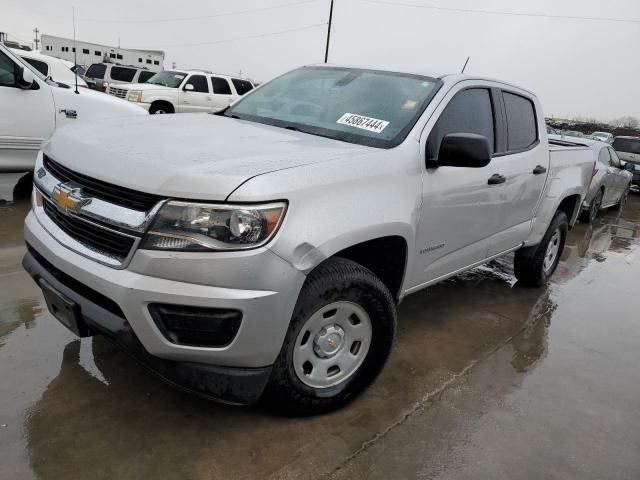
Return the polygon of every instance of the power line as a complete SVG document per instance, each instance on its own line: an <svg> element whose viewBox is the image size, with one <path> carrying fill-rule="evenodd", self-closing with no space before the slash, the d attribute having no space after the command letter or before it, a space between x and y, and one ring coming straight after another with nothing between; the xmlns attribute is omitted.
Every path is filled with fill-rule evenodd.
<svg viewBox="0 0 640 480"><path fill-rule="evenodd" d="M166 45L161 45L154 48L174 48L196 46L211 45L231 42L243 40L259 38L277 35L319 27L328 25L324 22L321 23L305 26L284 30L249 36L218 40L205 42L180 44Z"/></svg>
<svg viewBox="0 0 640 480"><path fill-rule="evenodd" d="M142 24L159 23L165 23L215 18L239 15L249 13L259 12L283 8L318 2L318 0L300 0L300 1L257 8L209 15L201 15L197 16L159 19L137 20L120 20L112 19L90 18L79 18L78 21L85 22L114 23Z"/></svg>
<svg viewBox="0 0 640 480"><path fill-rule="evenodd" d="M426 9L455 12L484 14L495 15L530 17L557 19L583 20L592 21L600 21L626 23L640 24L640 19L627 19L603 17L595 17L577 16L563 15L543 14L516 12L512 12L491 10L469 9L416 4L385 0L359 0L362 2L376 4L397 6Z"/></svg>

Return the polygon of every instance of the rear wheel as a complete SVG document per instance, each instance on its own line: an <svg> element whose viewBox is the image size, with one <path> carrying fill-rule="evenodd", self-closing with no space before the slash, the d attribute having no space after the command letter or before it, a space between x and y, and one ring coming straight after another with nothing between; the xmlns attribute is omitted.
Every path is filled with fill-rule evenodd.
<svg viewBox="0 0 640 480"><path fill-rule="evenodd" d="M602 205L603 195L603 191L599 190L595 197L592 200L589 209L586 211L582 211L580 219L583 223L589 223L593 222L596 218L600 210Z"/></svg>
<svg viewBox="0 0 640 480"><path fill-rule="evenodd" d="M558 211L554 217L549 228L545 234L542 241L539 245L521 249L516 252L514 262L514 273L519 282L527 286L538 287L544 285L554 272L559 262L564 246L568 229L568 221L565 212Z"/></svg>
<svg viewBox="0 0 640 480"><path fill-rule="evenodd" d="M368 269L352 261L339 258L331 258L315 269L308 277L299 296L283 346L274 366L265 397L276 408L287 414L311 414L325 412L339 407L350 401L373 381L384 365L389 355L395 334L396 322L396 308L392 295L383 283Z"/></svg>

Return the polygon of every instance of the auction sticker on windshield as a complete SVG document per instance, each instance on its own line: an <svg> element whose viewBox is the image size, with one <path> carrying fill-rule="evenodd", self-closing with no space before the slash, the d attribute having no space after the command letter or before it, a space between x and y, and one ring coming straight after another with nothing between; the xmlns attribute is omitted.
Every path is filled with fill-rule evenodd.
<svg viewBox="0 0 640 480"><path fill-rule="evenodd" d="M365 130L376 133L380 133L389 125L388 121L378 119L359 115L351 113L346 113L338 119L336 123L345 125Z"/></svg>

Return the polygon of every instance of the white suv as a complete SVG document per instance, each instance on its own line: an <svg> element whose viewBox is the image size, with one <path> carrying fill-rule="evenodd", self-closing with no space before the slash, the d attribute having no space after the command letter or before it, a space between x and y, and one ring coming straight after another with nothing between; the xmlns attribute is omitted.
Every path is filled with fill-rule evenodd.
<svg viewBox="0 0 640 480"><path fill-rule="evenodd" d="M200 70L169 70L158 73L149 79L143 84L121 85L113 85L109 87L108 93L137 103L153 114L179 113L186 112L205 112L218 111L225 108L238 98L253 89L254 85L249 80L232 77Z"/></svg>

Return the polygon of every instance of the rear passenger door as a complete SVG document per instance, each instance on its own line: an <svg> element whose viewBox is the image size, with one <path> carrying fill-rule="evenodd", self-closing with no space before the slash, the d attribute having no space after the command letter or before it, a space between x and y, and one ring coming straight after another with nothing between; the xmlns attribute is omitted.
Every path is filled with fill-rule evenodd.
<svg viewBox="0 0 640 480"><path fill-rule="evenodd" d="M225 108L234 101L237 97L232 90L227 78L215 76L211 76L210 79L212 84L213 92L212 110L217 111Z"/></svg>
<svg viewBox="0 0 640 480"><path fill-rule="evenodd" d="M513 90L500 89L499 115L501 119L498 135L498 146L492 162L495 171L506 178L501 194L503 202L500 211L496 213L500 219L496 234L490 246L489 256L493 256L518 246L525 241L529 233L533 216L542 194L548 173L549 163L548 147L540 142L541 118L533 98L525 92Z"/></svg>
<svg viewBox="0 0 640 480"><path fill-rule="evenodd" d="M190 76L185 80L179 93L178 112L203 112L211 110L212 100L212 96L210 92L210 87L206 75L195 74Z"/></svg>

